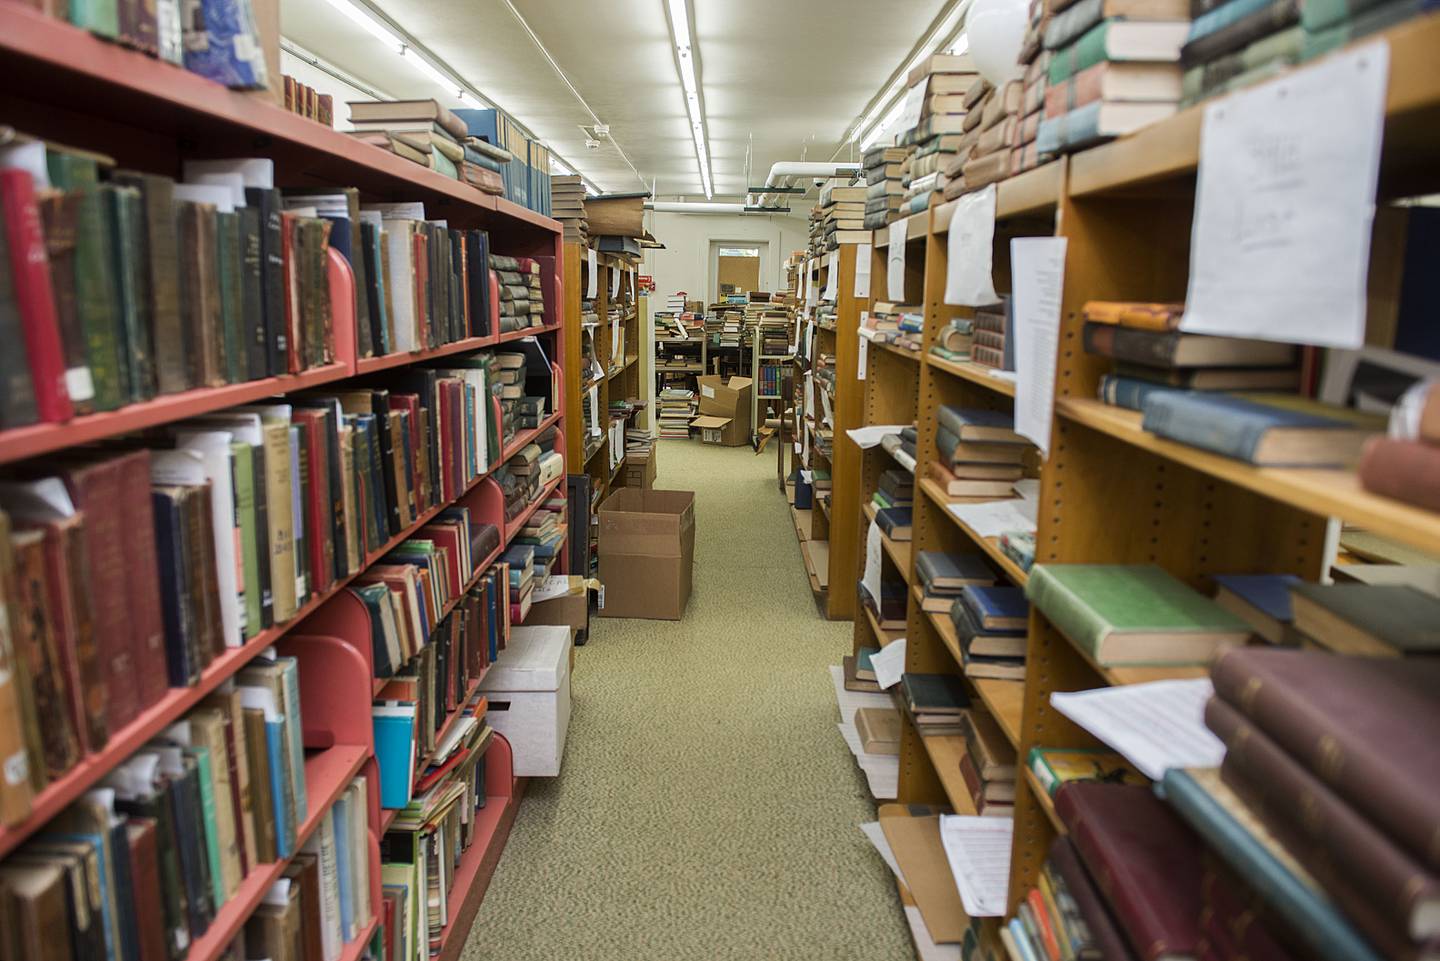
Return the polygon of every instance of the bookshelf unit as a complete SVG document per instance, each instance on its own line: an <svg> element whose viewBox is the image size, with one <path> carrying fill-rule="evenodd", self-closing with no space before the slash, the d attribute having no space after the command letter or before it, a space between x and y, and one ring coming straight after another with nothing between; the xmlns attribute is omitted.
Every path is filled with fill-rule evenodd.
<svg viewBox="0 0 1440 961"><path fill-rule="evenodd" d="M314 596L289 619L216 656L193 686L173 688L37 794L28 817L0 830L0 858L6 857L126 759L270 647L297 659L303 708L308 805L298 826L297 846L309 836L354 776L369 783L368 850L374 919L341 952L346 961L360 956L378 928L380 897L379 840L397 812L382 812L370 706L375 690L369 615L346 586L449 506L463 503L477 523L495 524L502 543L478 568L473 584L519 533L529 515L564 483L563 475L508 523L495 470L543 430L557 427L557 449L564 455L576 397L563 376L578 355L578 326L568 320L560 223L298 116L261 97L231 91L189 72L109 42L19 4L0 4L0 51L14 80L0 97L6 121L28 134L113 156L119 166L176 176L184 159L244 156L270 157L278 187L358 186L363 202L421 201L428 215L457 227L486 229L493 253L539 259L546 307L542 326L459 341L430 350L357 358L354 330L336 329L336 362L304 373L186 391L58 423L0 431L0 467L292 392L345 384L351 379L537 336L550 359L554 409L537 429L522 431L502 445L501 457L449 501L438 504L364 558L360 568ZM513 777L510 746L497 734L485 752L488 804L476 812L477 831L456 872L439 957L456 959L513 823L524 784ZM253 866L203 935L189 944L186 961L218 958L290 862L284 859ZM354 299L353 278L332 259L329 280L340 313ZM562 548L555 563L564 572L566 553Z"/></svg>

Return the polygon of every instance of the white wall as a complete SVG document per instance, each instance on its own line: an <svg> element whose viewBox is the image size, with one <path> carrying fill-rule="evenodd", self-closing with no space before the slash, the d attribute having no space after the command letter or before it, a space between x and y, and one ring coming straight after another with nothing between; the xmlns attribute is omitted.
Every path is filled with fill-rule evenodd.
<svg viewBox="0 0 1440 961"><path fill-rule="evenodd" d="M760 281L763 291L781 290L784 281L782 265L792 252L806 247L808 240L807 220L792 216L714 215L660 212L647 213L649 230L667 249L645 251L643 272L655 278L658 307L664 305L665 298L679 291L687 291L688 299L709 301L712 296L713 270L710 259L712 241L765 242L760 270Z"/></svg>
<svg viewBox="0 0 1440 961"><path fill-rule="evenodd" d="M352 130L347 102L374 100L367 93L344 82L287 51L282 49L281 54L282 73L295 77L298 81L314 88L320 93L333 96L335 129L342 131Z"/></svg>

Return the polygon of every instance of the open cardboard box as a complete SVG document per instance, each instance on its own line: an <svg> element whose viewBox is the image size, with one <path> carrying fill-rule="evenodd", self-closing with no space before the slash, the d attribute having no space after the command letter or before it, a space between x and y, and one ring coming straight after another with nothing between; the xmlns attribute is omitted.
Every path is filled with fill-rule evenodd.
<svg viewBox="0 0 1440 961"><path fill-rule="evenodd" d="M692 587L695 526L693 492L622 487L615 490L599 507L599 576L603 586L600 616L678 620L683 616Z"/></svg>
<svg viewBox="0 0 1440 961"><path fill-rule="evenodd" d="M751 395L754 380L746 377L734 376L727 379L717 375L705 375L698 378L698 415L690 424L701 431L701 442L733 447L750 444L751 431Z"/></svg>

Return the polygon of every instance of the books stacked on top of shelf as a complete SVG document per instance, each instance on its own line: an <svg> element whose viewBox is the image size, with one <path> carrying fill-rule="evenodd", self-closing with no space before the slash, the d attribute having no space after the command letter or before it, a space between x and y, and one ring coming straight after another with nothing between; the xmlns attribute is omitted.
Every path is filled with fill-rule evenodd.
<svg viewBox="0 0 1440 961"><path fill-rule="evenodd" d="M1182 106L1186 106L1271 78L1301 60L1311 47L1311 35L1301 23L1300 4L1286 1L1233 3L1204 1L1190 3L1194 19L1180 54ZM1336 18L1336 23L1350 17L1347 4L1325 4L1329 11L1305 19ZM1348 31L1338 31L1347 40L1355 37ZM1317 53L1323 46L1316 43Z"/></svg>
<svg viewBox="0 0 1440 961"><path fill-rule="evenodd" d="M1382 2L1342 3L1327 1L1310 4L1308 9L1302 8L1300 20L1305 32L1305 41L1301 59L1309 60L1339 48L1352 41L1388 28L1435 8L1433 3L1398 2L1394 0L1386 0ZM1251 53L1249 60L1253 62L1258 59L1258 53ZM1262 70L1255 69L1257 79L1265 75ZM1271 11L1272 20L1279 17Z"/></svg>
<svg viewBox="0 0 1440 961"><path fill-rule="evenodd" d="M920 551L915 558L923 595L921 609L927 612L949 614L963 587L970 585L989 586L997 583L997 576L980 554L951 554L940 551Z"/></svg>
<svg viewBox="0 0 1440 961"><path fill-rule="evenodd" d="M1023 72L1020 79L1022 84L1021 105L1018 117L1012 122L1013 134L1010 146L1010 176L1038 166L1052 158L1039 152L1037 140L1039 126L1044 116L1044 112L1049 66L1053 53L1044 47L1043 39L1053 15L1057 14L1045 0L1031 0L1027 25L1018 60Z"/></svg>
<svg viewBox="0 0 1440 961"><path fill-rule="evenodd" d="M580 175L551 176L551 214L562 223L564 243L577 243L583 246L588 244L588 223L585 211L585 189Z"/></svg>
<svg viewBox="0 0 1440 961"><path fill-rule="evenodd" d="M917 732L923 737L935 735L957 734L963 735L965 713L971 704L960 678L949 674L926 674L906 672L901 677L898 701L915 725Z"/></svg>
<svg viewBox="0 0 1440 961"><path fill-rule="evenodd" d="M1036 145L1040 154L1068 153L1138 129L1174 114L1181 96L1180 56L1190 29L1190 0L1083 0L1053 15L1044 35L1044 46L1051 54L1045 93L1045 117L1039 128Z"/></svg>
<svg viewBox="0 0 1440 961"><path fill-rule="evenodd" d="M962 132L965 122L967 93L973 85L981 82L970 55L934 55L911 71L908 78L910 89L924 88L920 116L917 126L905 134L903 142L913 144L915 149L910 158L906 198L902 213L913 213L927 208L932 193L937 194L945 186L946 178L943 172L952 161L962 144Z"/></svg>
<svg viewBox="0 0 1440 961"><path fill-rule="evenodd" d="M187 165L188 183L116 168L111 158L47 144L15 133L0 160L0 199L5 225L0 265L16 306L2 326L7 347L0 368L0 428L66 421L76 414L113 410L160 395L299 372L334 362L335 322L326 270L329 248L350 249L351 226L310 207L285 209L269 161L226 161ZM258 247L261 258L244 256ZM233 168L245 166L248 180Z"/></svg>
<svg viewBox="0 0 1440 961"><path fill-rule="evenodd" d="M860 335L879 343L891 344L902 349L919 352L923 336L923 313L916 306L877 301L862 318Z"/></svg>
<svg viewBox="0 0 1440 961"><path fill-rule="evenodd" d="M1436 465L1440 462L1440 392L1433 381L1420 381L1405 395L1392 413L1389 436L1376 436L1367 442L1358 465L1359 478L1365 490L1440 512L1440 496L1427 478L1435 476Z"/></svg>
<svg viewBox="0 0 1440 961"><path fill-rule="evenodd" d="M93 790L80 797L0 863L0 897L7 906L6 943L24 958L105 957L108 943L117 956L140 957L142 949L169 957L205 933L251 872L297 854L297 832L309 809L302 742L299 666L294 657L260 658L238 671L230 688L214 692L115 766ZM16 797L33 789L44 768L26 770L12 760L0 793L0 809L10 812ZM333 810L338 822L321 825L344 829L346 847L355 845L359 827L350 821L357 789L352 783ZM34 734L48 754L61 748L61 733L48 727ZM8 568L3 573L6 586L15 583ZM20 729L5 734L20 739Z"/></svg>
<svg viewBox="0 0 1440 961"><path fill-rule="evenodd" d="M357 139L397 154L454 179L462 179L460 167L466 162L465 140L470 136L466 123L435 100L403 100L399 101L361 101L348 103L353 136Z"/></svg>
<svg viewBox="0 0 1440 961"><path fill-rule="evenodd" d="M871 238L864 226L866 187L849 185L848 179L830 179L820 190L819 205L823 235L823 246L825 250L836 250L841 243L868 243Z"/></svg>
<svg viewBox="0 0 1440 961"><path fill-rule="evenodd" d="M690 435L690 422L694 419L696 409L695 390L673 387L667 387L660 391L658 399L659 408L658 425L660 438L673 438L688 439Z"/></svg>
<svg viewBox="0 0 1440 961"><path fill-rule="evenodd" d="M1023 79L1014 79L999 87L972 87L969 98L974 102L965 118L965 129L955 158L946 168L945 197L949 199L1006 178L1011 174L1015 142L1021 133L1022 119L1026 107Z"/></svg>
<svg viewBox="0 0 1440 961"><path fill-rule="evenodd" d="M869 230L882 228L896 215L903 202L904 188L902 181L902 166L912 149L904 146L877 145L866 151L862 159L864 175L866 182L864 229Z"/></svg>
<svg viewBox="0 0 1440 961"><path fill-rule="evenodd" d="M1013 416L1008 412L943 405L937 409L936 458L930 461L931 474L947 498L966 500L987 500L1013 497L1013 484L1023 476L1029 441L1013 431Z"/></svg>
<svg viewBox="0 0 1440 961"><path fill-rule="evenodd" d="M975 325L971 318L956 318L951 319L939 333L931 349L932 355L954 362L970 361L974 338Z"/></svg>
<svg viewBox="0 0 1440 961"><path fill-rule="evenodd" d="M817 259L823 256L825 251L824 218L821 204L817 202L812 208L807 221L808 239L807 251L812 259Z"/></svg>
<svg viewBox="0 0 1440 961"><path fill-rule="evenodd" d="M968 677L1010 680L1023 680L1025 676L1026 631L1028 624L1029 608L1022 587L970 583L961 588L948 613L960 642L964 672Z"/></svg>
<svg viewBox="0 0 1440 961"><path fill-rule="evenodd" d="M308 119L314 120L328 127L334 127L334 100L332 95L319 93L316 89L301 82L289 75L283 75L283 105L286 110Z"/></svg>
<svg viewBox="0 0 1440 961"><path fill-rule="evenodd" d="M1013 304L1010 294L1001 294L1001 304L976 308L972 323L973 327L972 342L970 349L971 359L978 364L1004 371L1015 371L1013 324Z"/></svg>
<svg viewBox="0 0 1440 961"><path fill-rule="evenodd" d="M497 277L500 302L500 332L505 333L530 327L544 326L545 320L545 303L539 262L531 258L514 258L491 254L490 263Z"/></svg>

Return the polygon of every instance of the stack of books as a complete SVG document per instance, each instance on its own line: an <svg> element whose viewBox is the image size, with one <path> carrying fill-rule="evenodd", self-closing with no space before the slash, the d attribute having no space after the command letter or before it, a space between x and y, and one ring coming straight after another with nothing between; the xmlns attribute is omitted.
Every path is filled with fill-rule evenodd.
<svg viewBox="0 0 1440 961"><path fill-rule="evenodd" d="M947 497L986 500L1012 497L1014 482L1022 476L1029 442L1013 430L1013 417L1010 412L942 405L937 409L936 458L930 461L931 475Z"/></svg>
<svg viewBox="0 0 1440 961"><path fill-rule="evenodd" d="M1190 30L1190 4L1185 0L1082 0L1053 15L1045 30L1044 45L1051 53L1045 95L1045 117L1038 130L1037 149L1040 154L1064 154L1133 131L1175 113L1181 94L1179 56Z"/></svg>
<svg viewBox="0 0 1440 961"><path fill-rule="evenodd" d="M577 243L583 246L588 244L588 223L585 212L585 189L580 175L551 176L551 214L562 223L564 243Z"/></svg>
<svg viewBox="0 0 1440 961"><path fill-rule="evenodd" d="M982 706L973 704L961 714L961 733L965 748L960 761L960 772L978 816L1013 817L1017 786L1018 769L1016 751L992 715Z"/></svg>
<svg viewBox="0 0 1440 961"><path fill-rule="evenodd" d="M970 355L974 363L1004 371L1015 371L1013 327L1013 304L1009 294L1001 294L1001 304L976 308L972 322L973 331Z"/></svg>
<svg viewBox="0 0 1440 961"><path fill-rule="evenodd" d="M849 186L847 180L831 179L820 191L820 209L824 249L833 251L842 243L869 243L872 235L864 228L866 186Z"/></svg>
<svg viewBox="0 0 1440 961"><path fill-rule="evenodd" d="M1037 166L1051 159L1050 155L1039 154L1037 139L1039 126L1044 116L1045 95L1052 52L1044 47L1043 38L1054 13L1045 0L1031 0L1027 27L1018 60L1023 69L1020 115L1015 123L1010 156L1010 174L1014 175Z"/></svg>
<svg viewBox="0 0 1440 961"><path fill-rule="evenodd" d="M877 301L862 322L862 336L880 343L892 344L907 350L919 351L923 335L923 312L916 306Z"/></svg>
<svg viewBox="0 0 1440 961"><path fill-rule="evenodd" d="M1019 133L1025 107L1023 82L1017 79L987 90L967 117L966 144L970 149L960 169L962 192L973 190L1004 179L1011 175L1013 145ZM979 121L972 125L971 116L979 113Z"/></svg>
<svg viewBox="0 0 1440 961"><path fill-rule="evenodd" d="M817 202L812 208L807 222L808 236L807 251L811 260L823 257L825 250L824 223L824 217L821 204Z"/></svg>
<svg viewBox="0 0 1440 961"><path fill-rule="evenodd" d="M895 214L903 202L904 187L901 181L903 163L910 152L909 148L889 145L878 145L866 151L863 156L863 171L866 183L864 229L871 230L884 227Z"/></svg>
<svg viewBox="0 0 1440 961"><path fill-rule="evenodd" d="M1028 625L1029 609L1022 589L1018 587L970 583L962 587L948 612L960 642L964 672L968 677L1023 681L1025 675L1026 632Z"/></svg>
<svg viewBox="0 0 1440 961"><path fill-rule="evenodd" d="M1300 23L1306 33L1302 59L1309 60L1339 48L1352 41L1385 29L1434 9L1434 3L1393 0L1348 3L1324 0L1303 6ZM1192 7L1204 7L1191 13L1198 19L1213 5L1192 3ZM1258 61L1261 51L1252 51L1249 57L1250 62ZM1271 9L1275 4L1268 4L1264 6L1273 21L1276 17ZM1263 72L1256 69L1257 78Z"/></svg>
<svg viewBox="0 0 1440 961"><path fill-rule="evenodd" d="M974 339L975 326L972 318L952 318L940 332L931 348L931 354L955 362L964 362L970 360Z"/></svg>
<svg viewBox="0 0 1440 961"><path fill-rule="evenodd" d="M283 75L283 104L286 110L333 128L334 122L334 103L333 96L329 94L321 94L314 88L302 83L290 75Z"/></svg>
<svg viewBox="0 0 1440 961"><path fill-rule="evenodd" d="M686 388L667 387L660 392L658 400L659 408L658 425L660 438L688 439L690 435L690 422L694 419L696 406L694 391Z"/></svg>
<svg viewBox="0 0 1440 961"><path fill-rule="evenodd" d="M891 468L881 472L876 490L872 495L872 503L880 510L895 508L910 508L913 504L914 478L910 472L902 469Z"/></svg>
<svg viewBox="0 0 1440 961"><path fill-rule="evenodd" d="M900 680L899 702L912 720L921 736L956 734L964 735L964 714L971 704L960 678L947 674L925 674L905 672Z"/></svg>
<svg viewBox="0 0 1440 961"><path fill-rule="evenodd" d="M566 505L564 497L556 497L534 511L514 540L514 544L532 547L534 552L534 561L539 576L547 576L554 565L567 531L566 518Z"/></svg>
<svg viewBox="0 0 1440 961"><path fill-rule="evenodd" d="M920 118L915 128L906 134L906 141L915 147L909 170L910 181L905 212L911 214L928 206L928 192L942 189L946 179L943 173L960 148L966 110L966 94L972 86L982 82L969 55L950 55L936 54L911 70L908 79L910 89L924 88Z"/></svg>
<svg viewBox="0 0 1440 961"><path fill-rule="evenodd" d="M500 318L500 332L504 333L525 328L545 325L545 307L540 264L536 259L524 257L519 258L491 255L490 263L499 282Z"/></svg>
<svg viewBox="0 0 1440 961"><path fill-rule="evenodd" d="M1306 24L1302 26L1301 4L1288 0L1237 3L1232 0L1197 0L1189 5L1194 18L1180 55L1182 104L1188 105L1271 78L1301 60L1313 47L1316 53L1333 48L1330 44L1312 42L1310 38L1351 19L1351 5L1330 2L1304 14ZM1333 32L1352 40L1356 36L1347 29ZM1385 27L1395 21L1389 16Z"/></svg>
<svg viewBox="0 0 1440 961"><path fill-rule="evenodd" d="M921 609L928 612L948 615L965 586L991 586L997 583L997 576L980 554L952 554L941 551L920 551L916 556L916 569L921 582L923 596Z"/></svg>
<svg viewBox="0 0 1440 961"><path fill-rule="evenodd" d="M465 122L434 100L404 100L400 101L364 101L348 103L353 137L424 165L453 179L461 179L460 168L466 160L464 141L470 136Z"/></svg>

